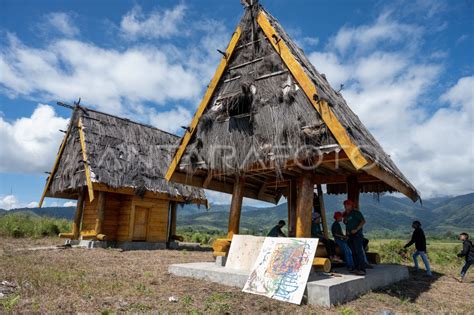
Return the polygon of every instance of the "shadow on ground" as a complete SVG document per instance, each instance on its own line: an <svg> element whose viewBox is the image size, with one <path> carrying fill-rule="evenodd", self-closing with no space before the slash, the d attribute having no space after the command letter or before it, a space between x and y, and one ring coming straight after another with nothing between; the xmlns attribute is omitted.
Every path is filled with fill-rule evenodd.
<svg viewBox="0 0 474 315"><path fill-rule="evenodd" d="M429 291L433 284L440 279L444 275L443 273L433 272L433 275L429 278L424 271L416 271L412 266L408 269L410 274L408 279L401 281L390 286L374 290L374 292L384 293L397 298L401 300L407 300L411 302L416 302L420 295L425 292Z"/></svg>

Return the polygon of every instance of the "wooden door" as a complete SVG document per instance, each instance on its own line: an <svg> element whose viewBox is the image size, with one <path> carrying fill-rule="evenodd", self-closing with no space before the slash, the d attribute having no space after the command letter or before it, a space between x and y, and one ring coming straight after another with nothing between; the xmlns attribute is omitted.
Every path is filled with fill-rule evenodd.
<svg viewBox="0 0 474 315"><path fill-rule="evenodd" d="M147 208L136 206L135 209L134 227L133 234L133 240L136 241L145 241L147 237L147 231L148 219L149 209Z"/></svg>

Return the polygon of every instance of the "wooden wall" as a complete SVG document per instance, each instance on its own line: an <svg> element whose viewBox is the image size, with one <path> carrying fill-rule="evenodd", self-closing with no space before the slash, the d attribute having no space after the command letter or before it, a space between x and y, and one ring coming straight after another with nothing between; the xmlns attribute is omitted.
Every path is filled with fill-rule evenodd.
<svg viewBox="0 0 474 315"><path fill-rule="evenodd" d="M106 193L104 222L102 227L103 233L107 236L107 240L115 240L120 242L127 241L133 241L133 234L135 214L135 207L139 207L146 208L148 212L147 221L146 241L151 242L165 242L168 240L169 200L146 198L141 198L137 196L124 195L111 193ZM86 196L84 204L84 209L81 230L81 235L94 234L97 216L98 198L95 198L93 202L89 202Z"/></svg>

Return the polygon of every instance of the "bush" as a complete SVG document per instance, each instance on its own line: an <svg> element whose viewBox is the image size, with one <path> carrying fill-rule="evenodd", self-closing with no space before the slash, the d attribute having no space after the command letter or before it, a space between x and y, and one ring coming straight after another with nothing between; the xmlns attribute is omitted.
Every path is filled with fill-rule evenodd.
<svg viewBox="0 0 474 315"><path fill-rule="evenodd" d="M33 214L25 213L13 213L11 214L7 214L0 217L0 235L10 236L15 238L28 237L32 237L36 238L50 236L56 236L62 232L67 232L71 230L71 222L65 219L58 219L46 217L41 217Z"/></svg>

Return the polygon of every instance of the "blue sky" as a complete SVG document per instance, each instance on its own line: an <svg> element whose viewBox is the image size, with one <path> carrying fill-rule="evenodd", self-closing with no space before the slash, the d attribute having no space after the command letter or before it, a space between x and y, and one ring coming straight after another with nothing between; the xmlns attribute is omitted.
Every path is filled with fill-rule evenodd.
<svg viewBox="0 0 474 315"><path fill-rule="evenodd" d="M58 100L69 102L81 97L84 104L108 112L128 117L179 134L179 127L189 122L220 57L215 49L224 49L243 12L239 0L216 1L14 1L1 0L0 5L0 209L31 205L38 201L46 178L44 172L50 170L62 136L58 130L65 128L70 111L54 105ZM344 83L343 94L349 104L424 197L461 194L474 191L474 135L473 131L474 85L474 1L314 1L260 0L265 8L279 20L320 72L324 73L335 88ZM215 202L228 202L229 196L210 192L210 199ZM48 200L47 205L64 204L65 200Z"/></svg>

